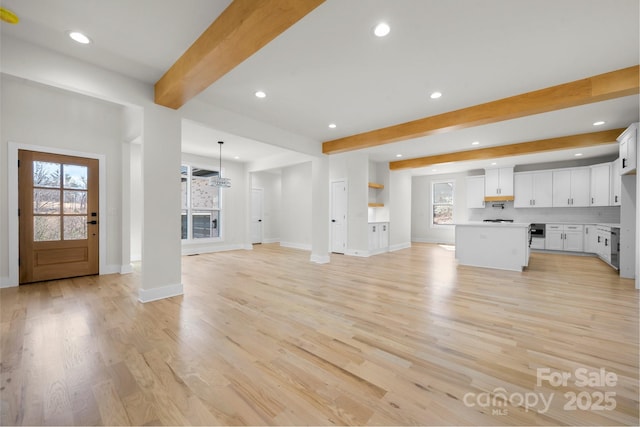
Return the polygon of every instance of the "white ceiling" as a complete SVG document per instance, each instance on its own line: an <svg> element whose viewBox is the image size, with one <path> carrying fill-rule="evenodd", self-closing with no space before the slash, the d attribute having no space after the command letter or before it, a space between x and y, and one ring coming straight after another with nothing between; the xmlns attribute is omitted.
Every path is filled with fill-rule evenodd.
<svg viewBox="0 0 640 427"><path fill-rule="evenodd" d="M320 142L436 114L640 64L639 0L481 0L329 0L200 94L200 100L313 139ZM1 4L17 13L22 21L17 25L2 24L2 33L38 44L153 84L231 1L227 0L3 0ZM623 127L639 119L638 95L624 98L406 141L366 150L375 161L396 160L395 154L403 154L403 159L473 148L469 143L476 140L486 147ZM191 123L185 126L185 149L200 154L220 139L234 137L215 130L210 133ZM240 138L238 144L256 144L240 156L243 162L282 150ZM65 37L65 30L80 29L93 38L94 44L81 47ZM382 19L391 25L391 34L382 40L372 35L372 27ZM615 153L615 145L584 150L584 157ZM518 162L547 162L548 155L518 157ZM448 165L450 171L476 168L477 164ZM264 99L256 99L253 94L259 88L269 95ZM444 97L431 101L429 93L438 89ZM563 159L574 154L558 152L552 159ZM596 129L591 124L598 119L608 123ZM433 173L430 167L418 172ZM226 142L223 151L232 150ZM326 127L334 121L336 129Z"/></svg>

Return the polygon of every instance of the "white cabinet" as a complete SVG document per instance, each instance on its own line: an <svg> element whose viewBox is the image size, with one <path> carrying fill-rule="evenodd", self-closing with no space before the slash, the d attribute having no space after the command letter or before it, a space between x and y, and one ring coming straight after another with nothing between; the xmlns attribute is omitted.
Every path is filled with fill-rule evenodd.
<svg viewBox="0 0 640 427"><path fill-rule="evenodd" d="M638 123L633 123L617 138L620 143L619 149L621 165L620 173L623 175L635 171L637 166L637 143Z"/></svg>
<svg viewBox="0 0 640 427"><path fill-rule="evenodd" d="M583 236L584 230L582 225L546 224L546 231L545 248L549 250L580 252L583 252Z"/></svg>
<svg viewBox="0 0 640 427"><path fill-rule="evenodd" d="M597 228L597 250L596 252L599 257L611 265L611 228L606 226L602 226L598 225Z"/></svg>
<svg viewBox="0 0 640 427"><path fill-rule="evenodd" d="M514 174L514 207L518 208L529 207L552 207L553 181L553 174L550 170L544 172L524 172Z"/></svg>
<svg viewBox="0 0 640 427"><path fill-rule="evenodd" d="M610 164L609 163L590 166L590 191L591 195L590 200L590 206L607 206L610 204L611 174Z"/></svg>
<svg viewBox="0 0 640 427"><path fill-rule="evenodd" d="M590 205L590 169L588 168L581 168L558 170L553 171L553 207L586 207Z"/></svg>
<svg viewBox="0 0 640 427"><path fill-rule="evenodd" d="M467 202L467 208L484 208L485 206L484 198L485 184L485 176L472 176L466 178L467 190L466 196Z"/></svg>
<svg viewBox="0 0 640 427"><path fill-rule="evenodd" d="M513 200L514 191L513 172L513 168L498 168L494 169L485 169L485 199L490 198L494 200Z"/></svg>
<svg viewBox="0 0 640 427"><path fill-rule="evenodd" d="M382 253L387 251L389 244L389 223L385 222L378 222L376 223L369 223L368 237L369 245L369 250L370 254Z"/></svg>
<svg viewBox="0 0 640 427"><path fill-rule="evenodd" d="M584 252L589 253L598 253L597 230L597 225L584 225Z"/></svg>
<svg viewBox="0 0 640 427"><path fill-rule="evenodd" d="M622 180L620 174L620 159L617 159L611 163L611 186L610 203L608 203L612 206L620 206L621 202Z"/></svg>

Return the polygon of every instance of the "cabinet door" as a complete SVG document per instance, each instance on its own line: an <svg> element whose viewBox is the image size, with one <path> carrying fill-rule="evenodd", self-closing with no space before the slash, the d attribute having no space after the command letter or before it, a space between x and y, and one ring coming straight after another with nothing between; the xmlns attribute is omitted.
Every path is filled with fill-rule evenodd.
<svg viewBox="0 0 640 427"><path fill-rule="evenodd" d="M610 206L621 206L621 188L620 163L620 159L617 159L611 163L611 187Z"/></svg>
<svg viewBox="0 0 640 427"><path fill-rule="evenodd" d="M583 230L581 229L578 231L565 229L564 236L564 250L567 251L579 252L583 252L584 248L583 241Z"/></svg>
<svg viewBox="0 0 640 427"><path fill-rule="evenodd" d="M571 205L571 170L560 170L552 172L553 180L553 207L566 207Z"/></svg>
<svg viewBox="0 0 640 427"><path fill-rule="evenodd" d="M486 169L485 172L485 197L494 197L500 195L500 174L499 169Z"/></svg>
<svg viewBox="0 0 640 427"><path fill-rule="evenodd" d="M598 253L597 230L596 226L590 225L586 225L584 229L584 252L589 253Z"/></svg>
<svg viewBox="0 0 640 427"><path fill-rule="evenodd" d="M577 169L571 170L571 207L586 207L590 205L590 168L583 168L581 169Z"/></svg>
<svg viewBox="0 0 640 427"><path fill-rule="evenodd" d="M552 207L553 189L553 176L552 172L540 172L532 175L533 177L533 207Z"/></svg>
<svg viewBox="0 0 640 427"><path fill-rule="evenodd" d="M369 224L369 231L368 235L369 245L369 250L374 250L379 248L379 235L378 230L379 224Z"/></svg>
<svg viewBox="0 0 640 427"><path fill-rule="evenodd" d="M467 208L484 208L485 206L484 198L485 186L485 180L484 176L474 176L472 177L467 177L466 181L467 185Z"/></svg>
<svg viewBox="0 0 640 427"><path fill-rule="evenodd" d="M547 225L545 241L545 248L549 250L563 250L564 248L563 241L564 243L563 236L564 232L561 226L559 228L553 226Z"/></svg>
<svg viewBox="0 0 640 427"><path fill-rule="evenodd" d="M379 224L379 248L387 248L389 245L389 231L388 227L389 227L387 223L382 223L384 224Z"/></svg>
<svg viewBox="0 0 640 427"><path fill-rule="evenodd" d="M533 193L533 180L534 174L528 173L519 173L514 175L514 207L518 208L533 207L534 196Z"/></svg>
<svg viewBox="0 0 640 427"><path fill-rule="evenodd" d="M638 124L634 123L621 135L619 148L621 163L621 174L626 174L636 170L637 162L637 128Z"/></svg>
<svg viewBox="0 0 640 427"><path fill-rule="evenodd" d="M514 177L513 168L499 168L499 189L500 195L507 195L514 196Z"/></svg>
<svg viewBox="0 0 640 427"><path fill-rule="evenodd" d="M602 164L600 165L591 166L590 187L591 197L590 202L590 206L608 206L610 198L610 164Z"/></svg>

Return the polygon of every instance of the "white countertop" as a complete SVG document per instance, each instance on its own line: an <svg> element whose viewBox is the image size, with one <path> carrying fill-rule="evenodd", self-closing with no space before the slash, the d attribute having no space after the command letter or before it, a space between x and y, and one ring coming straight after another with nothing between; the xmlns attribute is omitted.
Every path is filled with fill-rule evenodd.
<svg viewBox="0 0 640 427"><path fill-rule="evenodd" d="M492 222L474 221L458 223L454 225L459 226L482 227L489 227L512 228L528 228L531 223L524 223L514 222L512 223L508 222L496 223Z"/></svg>

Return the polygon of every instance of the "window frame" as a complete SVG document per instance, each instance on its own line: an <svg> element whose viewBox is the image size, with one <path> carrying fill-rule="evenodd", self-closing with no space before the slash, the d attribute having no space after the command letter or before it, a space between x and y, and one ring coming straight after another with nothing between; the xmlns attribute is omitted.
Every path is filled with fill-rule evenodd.
<svg viewBox="0 0 640 427"><path fill-rule="evenodd" d="M182 187L181 190L181 203L180 208L181 222L181 244L186 245L191 244L221 242L224 241L224 236L222 224L224 224L224 214L222 192L220 187L218 187L218 208L209 210L212 212L218 212L218 237L193 238L193 221L192 217L194 213L203 212L207 212L207 210L200 208L194 208L192 205L192 186L191 181L193 177L191 172L194 168L212 171L220 173L219 167L204 165L199 163L186 161L182 160L181 167L187 167L186 213L187 221L187 237L182 239L182 218L185 214L185 210L182 205ZM182 179L182 170L180 174Z"/></svg>
<svg viewBox="0 0 640 427"><path fill-rule="evenodd" d="M452 215L452 222L455 218L456 200L455 194L456 184L456 180L452 178L450 179L444 179L432 180L430 183L430 193L429 206L430 228L439 228L446 229L454 227L456 225L454 223L450 224L436 224L435 222L434 207L440 205L445 205L446 206L451 205ZM447 184L450 183L452 187L452 199L451 203L435 203L434 199L435 195L435 186L438 184Z"/></svg>

